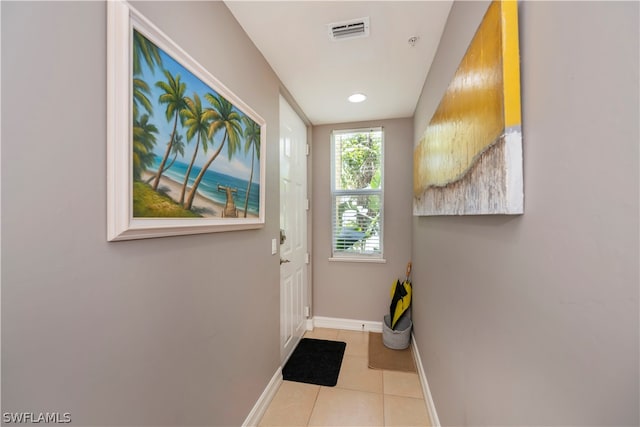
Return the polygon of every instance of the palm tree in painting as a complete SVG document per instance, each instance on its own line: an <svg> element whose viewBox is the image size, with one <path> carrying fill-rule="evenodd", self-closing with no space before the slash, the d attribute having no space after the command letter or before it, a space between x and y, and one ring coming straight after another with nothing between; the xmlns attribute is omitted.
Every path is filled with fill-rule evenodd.
<svg viewBox="0 0 640 427"><path fill-rule="evenodd" d="M179 134L176 134L173 141L172 145L171 154L173 157L169 163L165 167L162 172L163 174L172 167L176 160L178 155L184 156L184 152L185 144L183 139L183 135ZM155 177L155 175L151 175L145 182L147 184L151 182Z"/></svg>
<svg viewBox="0 0 640 427"><path fill-rule="evenodd" d="M186 84L180 81L180 75L172 76L168 70L163 70L167 81L158 81L155 85L165 92L159 96L159 102L166 105L166 116L168 123L173 119L173 128L165 153L159 166L152 186L153 190L157 190L158 185L167 160L171 152L172 146L176 133L177 126L181 110L187 107L184 94L186 90Z"/></svg>
<svg viewBox="0 0 640 427"><path fill-rule="evenodd" d="M176 160L178 155L184 156L184 152L185 144L183 139L183 135L179 134L175 134L172 146L171 153L173 157L169 164L166 166L162 172L163 174L172 167Z"/></svg>
<svg viewBox="0 0 640 427"><path fill-rule="evenodd" d="M254 161L256 157L260 160L260 127L257 123L247 116L243 116L242 119L245 126L243 134L245 139L244 149L245 155L251 147L252 152L251 157L251 171L246 193L244 208L244 217L247 218L248 205L250 194L254 170Z"/></svg>
<svg viewBox="0 0 640 427"><path fill-rule="evenodd" d="M148 122L149 116L146 114L139 119L134 119L133 126L133 154L132 158L133 174L134 180L140 180L143 171L147 169L152 164L155 157L152 150L156 142L156 134L159 132L156 126Z"/></svg>
<svg viewBox="0 0 640 427"><path fill-rule="evenodd" d="M208 100L212 107L207 109L211 115L211 121L209 125L209 130L208 134L210 138L221 129L224 130L227 143L227 147L228 159L231 160L234 153L240 149L240 137L242 136L241 115L228 100L220 95L216 95L209 93L204 96ZM224 137L220 149L226 143Z"/></svg>
<svg viewBox="0 0 640 427"><path fill-rule="evenodd" d="M185 175L184 181L180 195L179 203L184 205L184 198L190 174L199 150L201 140L205 154L208 148L208 129L211 116L211 112L207 110L203 110L200 98L195 92L192 98L186 98L186 103L187 107L180 112L184 120L184 125L187 129L186 135L187 141L191 141L196 135L196 144L192 158Z"/></svg>
<svg viewBox="0 0 640 427"><path fill-rule="evenodd" d="M141 61L143 58L153 72L155 65L162 66L162 59L161 59L158 47L136 30L134 30L133 43L133 74L138 76L141 72Z"/></svg>
<svg viewBox="0 0 640 427"><path fill-rule="evenodd" d="M163 66L158 47L134 29L133 46L133 76L140 76L142 72L142 58L152 72L156 65ZM150 114L152 114L152 105L148 98L150 94L150 89L148 85L143 79L133 77L133 115L134 119L138 117L140 104Z"/></svg>
<svg viewBox="0 0 640 427"><path fill-rule="evenodd" d="M185 209L191 209L197 189L211 163L216 159L226 144L229 158L230 160L233 155L240 147L240 137L242 133L240 114L234 110L233 105L223 97L209 93L204 96L211 103L212 108L207 109L211 116L211 121L208 128L208 138L212 139L215 134L222 129L224 133L222 141L218 148L206 162L197 176L184 204Z"/></svg>
<svg viewBox="0 0 640 427"><path fill-rule="evenodd" d="M139 104L150 114L154 113L153 112L152 105L148 97L150 94L150 89L148 85L144 80L137 78L133 78L133 115L134 119L138 117L139 111Z"/></svg>

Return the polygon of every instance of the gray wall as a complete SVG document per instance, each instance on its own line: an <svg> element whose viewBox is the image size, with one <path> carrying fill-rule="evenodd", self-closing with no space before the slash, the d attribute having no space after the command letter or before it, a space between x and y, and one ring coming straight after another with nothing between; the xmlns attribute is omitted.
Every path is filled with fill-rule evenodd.
<svg viewBox="0 0 640 427"><path fill-rule="evenodd" d="M257 230L110 243L106 241L106 4L99 2L2 2L2 411L69 411L75 425L240 425L279 366L279 268L277 256L270 256L270 240L278 235L278 80L222 2L136 3L140 10L267 121L267 185L266 228Z"/></svg>
<svg viewBox="0 0 640 427"><path fill-rule="evenodd" d="M522 99L524 152L525 212L524 216L458 217L417 217L413 219L414 301L415 334L442 425L638 425L638 393L638 316L638 227L639 7L638 2L522 2L520 8ZM434 111L488 4L456 1L416 111L414 141L418 138Z"/></svg>
<svg viewBox="0 0 640 427"><path fill-rule="evenodd" d="M312 165L314 173L312 186L313 228L313 315L382 322L382 317L388 310L390 300L389 293L394 278L405 276L406 263L411 259L411 197L412 175L411 167L413 119L398 119L316 126L313 129L313 148ZM384 256L386 264L329 261L331 254L330 135L332 130L350 129L380 126L384 129L384 175Z"/></svg>

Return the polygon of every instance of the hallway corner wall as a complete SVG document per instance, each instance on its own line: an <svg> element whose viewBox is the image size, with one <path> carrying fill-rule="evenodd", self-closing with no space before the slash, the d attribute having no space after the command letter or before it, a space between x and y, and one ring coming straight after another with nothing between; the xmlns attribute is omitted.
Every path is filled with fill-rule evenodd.
<svg viewBox="0 0 640 427"><path fill-rule="evenodd" d="M313 126L313 149L312 164L314 176L312 185L313 225L313 244L312 248L314 316L381 322L384 314L388 312L390 300L389 291L394 279L404 275L411 251L411 184L412 180L411 159L413 122L410 118ZM381 125L384 129L384 223L383 238L385 263L373 263L330 261L331 253L331 160L330 151L332 130L354 129Z"/></svg>
<svg viewBox="0 0 640 427"><path fill-rule="evenodd" d="M547 2L523 1L519 3L525 214L520 216L413 217L414 295L414 331L441 425L639 425L639 328L638 324L639 194L639 4L635 2ZM414 144L422 134L489 3L455 1L436 57L425 83L414 121Z"/></svg>

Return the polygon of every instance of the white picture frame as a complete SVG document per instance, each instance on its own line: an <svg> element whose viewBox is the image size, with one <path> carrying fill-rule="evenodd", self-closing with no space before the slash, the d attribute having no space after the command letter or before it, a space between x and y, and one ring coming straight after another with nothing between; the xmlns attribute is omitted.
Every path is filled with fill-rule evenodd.
<svg viewBox="0 0 640 427"><path fill-rule="evenodd" d="M261 117L151 22L125 1L109 1L108 5L107 152L108 241L114 241L263 228L265 221L265 151L266 123ZM151 55L135 49L143 45L155 51ZM194 217L172 216L198 214ZM167 197L175 203L166 202Z"/></svg>

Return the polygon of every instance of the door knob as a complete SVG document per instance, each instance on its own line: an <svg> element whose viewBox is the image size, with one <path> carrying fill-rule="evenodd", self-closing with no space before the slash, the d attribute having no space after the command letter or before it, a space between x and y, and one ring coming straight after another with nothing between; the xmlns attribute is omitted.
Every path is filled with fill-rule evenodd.
<svg viewBox="0 0 640 427"><path fill-rule="evenodd" d="M280 258L280 265L282 265L284 263L289 263L290 261L286 259Z"/></svg>

